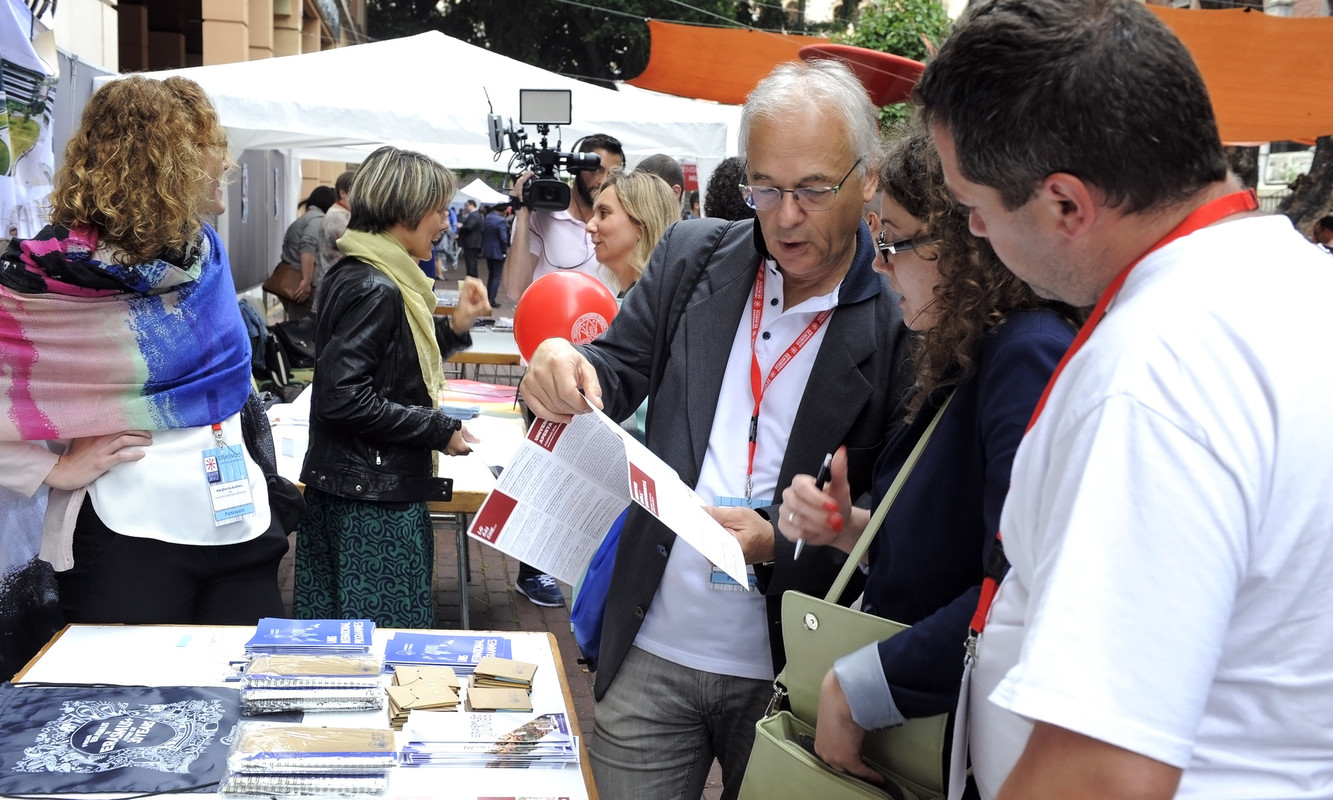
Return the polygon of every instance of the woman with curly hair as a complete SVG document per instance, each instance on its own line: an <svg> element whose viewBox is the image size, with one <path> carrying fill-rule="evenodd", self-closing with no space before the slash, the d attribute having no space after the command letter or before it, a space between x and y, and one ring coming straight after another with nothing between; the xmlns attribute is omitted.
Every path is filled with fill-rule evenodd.
<svg viewBox="0 0 1333 800"><path fill-rule="evenodd" d="M906 402L907 417L891 434L875 465L874 502L883 497L914 445L951 394L953 399L871 544L862 610L914 626L908 631L843 657L826 677L820 699L816 749L825 762L873 781L875 773L859 759L863 732L954 710L961 678L964 644L1009 481L1012 459L1047 380L1074 337L1077 311L1038 297L1002 265L987 242L969 232L969 210L950 197L929 131L914 123L889 145L880 177L882 227L877 242L882 258L878 266L901 297L906 325L917 333L912 361L916 381ZM844 458L838 454L825 492L817 489L809 476L799 476L783 494L783 535L851 551L869 521L870 510L851 506Z"/></svg>
<svg viewBox="0 0 1333 800"><path fill-rule="evenodd" d="M49 225L32 239L12 241L0 260L0 371L8 376L0 403L0 485L31 497L43 484L50 488L39 553L55 570L62 610L68 622L253 624L262 617L283 615L276 574L294 518L278 519L279 504L270 505L269 479L278 487L267 423L251 394L249 343L221 240L205 220L224 211L222 177L228 166L226 138L201 87L186 79L129 77L108 84L90 98L55 180Z"/></svg>
<svg viewBox="0 0 1333 800"><path fill-rule="evenodd" d="M741 186L748 181L745 171L745 162L739 157L733 156L722 160L710 176L707 185L703 208L706 217L733 220L749 219L755 217L755 212L744 200L741 194Z"/></svg>

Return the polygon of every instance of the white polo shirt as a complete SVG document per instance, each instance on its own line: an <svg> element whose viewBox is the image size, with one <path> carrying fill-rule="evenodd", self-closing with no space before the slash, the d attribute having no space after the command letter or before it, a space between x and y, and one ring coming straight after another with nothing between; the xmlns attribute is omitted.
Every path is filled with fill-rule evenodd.
<svg viewBox="0 0 1333 800"><path fill-rule="evenodd" d="M635 641L636 647L689 668L720 674L765 680L774 678L764 598L759 592L717 589L710 563L691 546L673 546L661 584ZM744 498L748 455L748 436L753 400L750 378L751 354L751 316L748 302L736 329L696 491L707 503L724 504L724 498ZM772 504L789 436L816 357L832 318L826 321L765 390L760 410L753 478L752 506L766 506ZM812 298L783 311L783 277L772 260L767 262L762 318L754 350L764 379L773 365L821 311L836 307L840 285L825 295Z"/></svg>

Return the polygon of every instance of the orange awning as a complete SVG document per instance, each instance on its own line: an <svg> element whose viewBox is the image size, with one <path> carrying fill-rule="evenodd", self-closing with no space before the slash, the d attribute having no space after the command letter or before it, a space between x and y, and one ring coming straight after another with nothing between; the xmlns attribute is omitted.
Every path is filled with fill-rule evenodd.
<svg viewBox="0 0 1333 800"><path fill-rule="evenodd" d="M1333 132L1333 18L1284 18L1241 9L1203 11L1149 6L1179 37L1191 53L1203 74L1218 120L1221 137L1226 143L1255 143L1282 140L1310 140Z"/></svg>
<svg viewBox="0 0 1333 800"><path fill-rule="evenodd" d="M706 99L729 104L741 104L755 85L779 63L799 58L798 51L802 46L828 42L828 38L770 33L737 28L719 28L648 20L651 45L649 62L643 73L627 82L640 88L686 97Z"/></svg>
<svg viewBox="0 0 1333 800"><path fill-rule="evenodd" d="M1182 40L1198 64L1210 92L1223 141L1230 143L1253 143L1283 140L1310 141L1333 130L1333 18L1285 18L1239 9L1205 11L1149 6ZM715 28L649 20L651 52L647 69L629 82L638 87L678 95L735 104L744 102L745 95L778 63L797 58L801 46L828 41L822 38L767 33L735 28Z"/></svg>

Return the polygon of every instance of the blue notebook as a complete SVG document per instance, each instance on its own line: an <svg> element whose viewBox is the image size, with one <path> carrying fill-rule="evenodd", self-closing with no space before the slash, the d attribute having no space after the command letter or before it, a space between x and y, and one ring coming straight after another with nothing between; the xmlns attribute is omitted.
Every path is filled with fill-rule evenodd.
<svg viewBox="0 0 1333 800"><path fill-rule="evenodd" d="M484 656L493 656L512 659L512 643L507 637L491 635L437 634L398 632L388 641L385 651L385 662L390 665L445 665L453 667L455 673L468 674Z"/></svg>
<svg viewBox="0 0 1333 800"><path fill-rule="evenodd" d="M366 653L370 651L375 623L369 619L347 620L322 619L318 620L297 620L277 618L262 618L256 626L256 634L245 644L245 653L250 654L349 654Z"/></svg>

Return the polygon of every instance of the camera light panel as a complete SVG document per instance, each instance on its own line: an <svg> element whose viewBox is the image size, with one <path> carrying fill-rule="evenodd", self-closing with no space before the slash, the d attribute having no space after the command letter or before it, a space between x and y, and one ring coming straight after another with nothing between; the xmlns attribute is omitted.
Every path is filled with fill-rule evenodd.
<svg viewBox="0 0 1333 800"><path fill-rule="evenodd" d="M572 121L572 91L556 89L520 89L520 124L547 125L569 125Z"/></svg>

